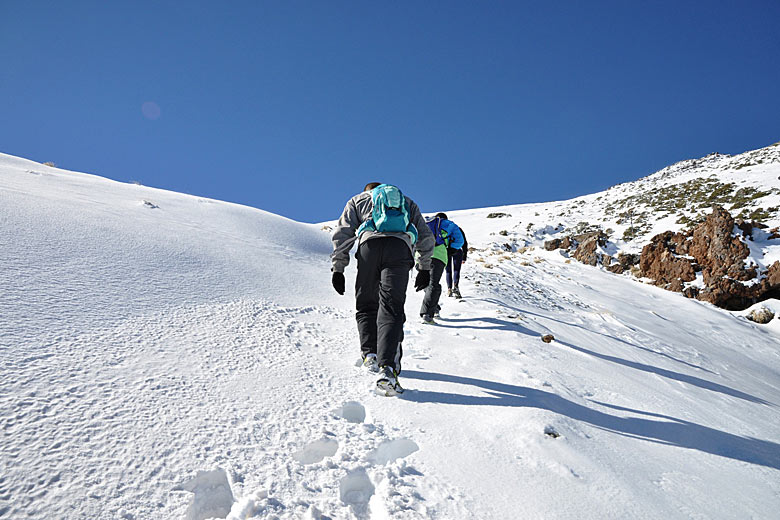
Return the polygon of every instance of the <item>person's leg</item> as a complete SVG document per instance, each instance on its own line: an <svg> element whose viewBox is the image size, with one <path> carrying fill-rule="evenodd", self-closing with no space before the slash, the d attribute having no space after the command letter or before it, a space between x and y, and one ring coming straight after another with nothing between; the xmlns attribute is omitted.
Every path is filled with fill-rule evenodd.
<svg viewBox="0 0 780 520"><path fill-rule="evenodd" d="M409 272L413 265L413 257L407 245L401 240L394 238L374 239L384 241L379 288L379 307L377 317L377 354L379 366L391 365L398 373L400 370L400 359L402 354L403 326L405 319L404 308L409 277Z"/></svg>
<svg viewBox="0 0 780 520"><path fill-rule="evenodd" d="M427 316L432 318L438 308L438 304L442 289L440 282L445 266L444 262L438 259L433 259L430 278L430 282L426 290L420 312L420 316Z"/></svg>
<svg viewBox="0 0 780 520"><path fill-rule="evenodd" d="M462 250L455 250L453 254L450 257L450 262L452 263L453 277L453 287L458 289L459 285L460 274L462 263ZM448 262L448 267L450 265Z"/></svg>
<svg viewBox="0 0 780 520"><path fill-rule="evenodd" d="M361 353L363 357L371 353L377 354L377 316L379 305L379 289L381 249L377 243L379 239L365 241L359 246L356 254L357 262L357 273L355 290L356 298L356 318L360 341Z"/></svg>
<svg viewBox="0 0 780 520"><path fill-rule="evenodd" d="M448 261L446 265L446 282L448 290L451 290L453 287L453 256L448 254ZM457 285L457 282L454 284Z"/></svg>

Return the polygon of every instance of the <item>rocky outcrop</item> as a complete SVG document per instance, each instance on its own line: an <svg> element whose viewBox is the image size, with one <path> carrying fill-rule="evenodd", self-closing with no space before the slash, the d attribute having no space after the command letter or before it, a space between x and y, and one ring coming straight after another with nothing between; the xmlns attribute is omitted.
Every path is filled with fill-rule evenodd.
<svg viewBox="0 0 780 520"><path fill-rule="evenodd" d="M655 285L732 310L742 310L759 301L769 298L780 298L780 262L776 262L763 272L745 262L751 253L746 241L751 240L755 230L767 228L760 223L736 220L723 207L717 206L703 222L689 232L676 232L668 231L655 236L643 249L640 255L620 254L616 260L603 252L608 238L602 231L597 231L548 240L543 246L548 250L564 249L579 262L594 266L601 265L611 272L621 274L638 266L640 276L651 280ZM775 228L767 232L770 239L780 238Z"/></svg>
<svg viewBox="0 0 780 520"><path fill-rule="evenodd" d="M602 262L602 257L608 255L603 255L598 252L599 247L605 247L607 238L603 233L597 231L580 235L573 237L577 246L574 252L573 257L580 262L588 265L595 266ZM607 265L611 262L608 260Z"/></svg>
<svg viewBox="0 0 780 520"><path fill-rule="evenodd" d="M644 247L640 256L639 266L641 275L653 280L656 285L675 291L682 291L684 282L690 282L696 279L696 270L694 264L687 255L688 243L688 237L684 234L668 231L653 237L650 244Z"/></svg>
<svg viewBox="0 0 780 520"><path fill-rule="evenodd" d="M773 264L766 272L758 273L755 266L746 266L745 261L751 252L744 240L749 240L755 228L764 227L757 223L737 222L723 207L716 207L705 221L688 233L674 233L670 231L655 236L641 253L640 272L642 276L653 280L654 284L669 290L682 292L689 297L693 297L727 309L742 310L756 302L777 295L780 290L780 261ZM688 284L696 279L699 271L702 275L700 284Z"/></svg>
<svg viewBox="0 0 780 520"><path fill-rule="evenodd" d="M745 269L744 260L748 257L750 252L747 244L734 235L735 221L723 207L716 207L703 223L696 227L692 234L690 245L687 249L689 254L695 258L701 267L704 277L704 284L708 286L713 285L724 276L736 281L747 281L755 278L757 274L755 268Z"/></svg>
<svg viewBox="0 0 780 520"><path fill-rule="evenodd" d="M620 253L618 256L616 261L610 258L610 262L606 269L616 274L621 274L632 269L632 267L640 263L640 254L632 254Z"/></svg>
<svg viewBox="0 0 780 520"><path fill-rule="evenodd" d="M600 264L607 266L611 264L613 259L607 255L599 252L599 248L605 247L607 242L607 235L600 231L595 231L576 235L572 235L562 238L557 238L544 242L544 248L549 251L560 249L568 250L576 260L589 265L595 266Z"/></svg>

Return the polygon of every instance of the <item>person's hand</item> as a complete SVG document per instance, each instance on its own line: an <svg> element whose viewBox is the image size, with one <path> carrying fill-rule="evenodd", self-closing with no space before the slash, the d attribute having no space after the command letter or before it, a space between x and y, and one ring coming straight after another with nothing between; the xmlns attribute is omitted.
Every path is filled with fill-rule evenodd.
<svg viewBox="0 0 780 520"><path fill-rule="evenodd" d="M430 282L430 270L422 270L418 272L416 277L414 286L416 291L420 291L426 289Z"/></svg>
<svg viewBox="0 0 780 520"><path fill-rule="evenodd" d="M337 293L341 295L345 294L345 278L343 272L333 272L332 277L332 284Z"/></svg>

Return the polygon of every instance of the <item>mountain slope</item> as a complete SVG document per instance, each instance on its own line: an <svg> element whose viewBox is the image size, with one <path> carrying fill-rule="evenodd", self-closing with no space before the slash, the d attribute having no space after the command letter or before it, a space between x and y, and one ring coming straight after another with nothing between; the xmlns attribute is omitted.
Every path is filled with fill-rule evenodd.
<svg viewBox="0 0 780 520"><path fill-rule="evenodd" d="M468 211L463 215L477 215L483 219L492 214L499 217L476 222L493 233L505 232L506 240L524 241L526 245L541 245L546 238L565 233L579 233L598 228L608 233L613 254L620 252L639 252L652 236L667 230L677 231L703 219L703 215L710 212L714 204L721 204L736 217L759 220L771 228L780 226L780 142L768 147L734 156L711 154L701 159L682 161L639 180L614 186L603 192L587 195L564 201L485 208L478 212ZM452 211L453 216L461 213Z"/></svg>
<svg viewBox="0 0 780 520"><path fill-rule="evenodd" d="M420 325L414 319L422 296L409 290L403 380L408 390L400 400L372 395L373 378L354 366L358 351L351 291L341 298L329 288L329 236L316 226L301 224L254 209L59 170L0 155L0 363L0 439L0 518L34 517L101 518L652 518L663 517L772 518L780 502L780 379L777 319L763 327L727 311L578 263L539 248L566 208L573 226L597 203L572 201L500 208L513 216L487 219L488 209L451 212L476 250L464 267L463 301L445 299L439 326ZM618 201L608 192L580 199ZM641 189L625 185L620 198ZM544 333L556 336L549 345L539 339ZM346 270L351 288L355 268Z"/></svg>

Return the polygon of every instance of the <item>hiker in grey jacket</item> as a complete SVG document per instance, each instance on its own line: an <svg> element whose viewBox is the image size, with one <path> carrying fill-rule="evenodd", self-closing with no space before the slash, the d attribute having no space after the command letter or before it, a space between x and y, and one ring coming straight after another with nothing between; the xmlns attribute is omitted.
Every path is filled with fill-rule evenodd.
<svg viewBox="0 0 780 520"><path fill-rule="evenodd" d="M416 229L417 239L413 242L413 233L401 231L378 231L364 225L372 216L373 204L372 193L381 183L369 183L362 192L348 201L332 235L333 251L331 255L332 265L332 282L335 290L342 295L345 291L344 269L350 262L349 252L357 240L357 273L355 289L357 313L356 317L364 366L373 371L383 371L388 366L393 374L385 374L385 379L392 378L398 392L402 391L397 381L402 353L403 327L405 320L404 307L410 269L415 265L414 252L418 252L415 285L417 291L425 289L429 283L434 239L417 205L410 198L405 198L409 221Z"/></svg>

